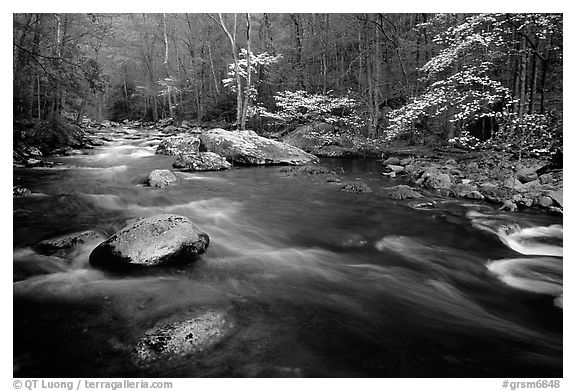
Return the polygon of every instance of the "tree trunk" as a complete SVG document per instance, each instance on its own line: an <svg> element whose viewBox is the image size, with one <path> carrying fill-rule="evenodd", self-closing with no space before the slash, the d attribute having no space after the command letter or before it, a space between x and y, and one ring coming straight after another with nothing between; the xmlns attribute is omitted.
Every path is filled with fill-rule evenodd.
<svg viewBox="0 0 576 391"><path fill-rule="evenodd" d="M379 131L380 105L380 88L381 78L381 57L380 38L378 29L375 25L374 29L375 41L375 67L376 65L375 75L374 98L373 97L374 111L373 136L377 136Z"/></svg>
<svg viewBox="0 0 576 391"><path fill-rule="evenodd" d="M174 119L175 118L174 107L172 100L172 91L171 78L169 70L169 66L168 62L169 58L169 45L167 32L166 15L167 14L163 13L163 32L165 47L164 66L167 80L166 93L168 102L170 117Z"/></svg>
<svg viewBox="0 0 576 391"><path fill-rule="evenodd" d="M297 85L301 88L306 88L304 67L302 55L302 33L300 23L300 17L295 14L289 14L294 24L295 28L295 33L297 53L298 72L298 76Z"/></svg>
<svg viewBox="0 0 576 391"><path fill-rule="evenodd" d="M60 114L61 100L61 75L60 68L62 64L61 60L62 56L62 22L60 14L55 14L56 24L56 37L55 54L59 61L57 67L57 74L53 96L51 113L53 117Z"/></svg>
<svg viewBox="0 0 576 391"><path fill-rule="evenodd" d="M520 88L519 93L519 103L518 114L521 119L525 113L526 97L526 81L527 77L526 50L526 40L523 36L521 39L520 58L520 67L519 84Z"/></svg>
<svg viewBox="0 0 576 391"><path fill-rule="evenodd" d="M545 113L545 87L547 72L550 53L551 42L551 38L552 34L548 31L546 42L544 60L542 64L540 85L541 87L540 111L540 115Z"/></svg>
<svg viewBox="0 0 576 391"><path fill-rule="evenodd" d="M42 120L41 119L41 91L40 78L41 77L37 76L37 89L38 87L37 94L37 103L38 117L38 121Z"/></svg>
<svg viewBox="0 0 576 391"><path fill-rule="evenodd" d="M230 42L233 54L234 61L234 65L237 87L237 105L236 126L238 130L241 125L242 117L242 95L241 78L239 70L238 56L237 52L236 43L237 17L236 12L234 15L234 27L233 34L229 31L225 24L221 13L219 13L220 24L228 38Z"/></svg>
<svg viewBox="0 0 576 391"><path fill-rule="evenodd" d="M250 100L251 76L251 31L250 14L246 12L246 21L247 25L246 29L247 39L247 80L245 89L244 102L241 123L241 129L245 131L245 126L247 114L248 109Z"/></svg>
<svg viewBox="0 0 576 391"><path fill-rule="evenodd" d="M537 86L537 77L538 61L536 53L535 52L532 56L531 78L530 97L529 109L528 113L531 114L535 113L534 112L535 104L535 97Z"/></svg>
<svg viewBox="0 0 576 391"><path fill-rule="evenodd" d="M212 76L213 76L215 90L217 95L221 95L220 94L218 83L219 83L216 75L213 60L210 42L208 41L207 40L207 45L208 49L209 59L211 67Z"/></svg>
<svg viewBox="0 0 576 391"><path fill-rule="evenodd" d="M324 38L324 43L323 58L322 63L323 61L323 94L327 94L327 73L328 67L327 62L328 42L329 20L329 14L325 14Z"/></svg>

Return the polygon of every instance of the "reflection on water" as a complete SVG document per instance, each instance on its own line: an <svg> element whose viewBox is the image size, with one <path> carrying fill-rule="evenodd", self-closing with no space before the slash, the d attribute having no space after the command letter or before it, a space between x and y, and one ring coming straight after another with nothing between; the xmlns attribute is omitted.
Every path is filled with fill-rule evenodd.
<svg viewBox="0 0 576 391"><path fill-rule="evenodd" d="M315 176L286 176L277 168L237 168L223 172L179 173L180 182L162 190L141 185L151 170L170 168L175 157L153 155L157 141L138 137L138 132L128 131L129 139L116 135L113 142L86 155L59 159L65 165L45 170L15 169L15 181L44 196L14 200L14 274L15 376L340 376L443 377L562 376L562 220L553 216L499 213L486 204L434 199L434 209L416 210L408 202L389 200L377 191L395 182L380 175L374 162L325 160L330 168L344 167L343 180L363 180L375 191L368 194L349 194ZM162 213L175 213L189 217L211 237L209 250L191 265L174 268L159 268L123 274L93 269L87 258L99 241L85 243L59 257L39 255L30 248L40 240L89 228L109 236L135 219ZM166 361L145 372L131 365L130 355L139 338L157 322L183 312L202 309L225 310L234 320L234 332L209 352L183 361Z"/></svg>

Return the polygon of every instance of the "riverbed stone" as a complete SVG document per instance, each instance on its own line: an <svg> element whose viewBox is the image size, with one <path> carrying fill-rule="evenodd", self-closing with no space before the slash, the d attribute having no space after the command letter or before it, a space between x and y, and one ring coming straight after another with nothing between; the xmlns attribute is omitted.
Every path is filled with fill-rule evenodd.
<svg viewBox="0 0 576 391"><path fill-rule="evenodd" d="M177 182L178 179L174 173L169 170L162 169L158 169L152 171L148 176L148 182L149 186L162 188L167 186L173 183Z"/></svg>
<svg viewBox="0 0 576 391"><path fill-rule="evenodd" d="M473 190L466 193L465 198L469 199L482 200L484 199L484 197L480 192L476 190Z"/></svg>
<svg viewBox="0 0 576 391"><path fill-rule="evenodd" d="M178 128L177 127L173 125L168 125L170 126L167 126L162 130L166 133L170 134L174 134L178 132Z"/></svg>
<svg viewBox="0 0 576 391"><path fill-rule="evenodd" d="M342 158L359 156L358 151L353 146L346 136L337 132L335 126L324 122L315 122L298 127L280 140L285 143L317 156L326 157Z"/></svg>
<svg viewBox="0 0 576 391"><path fill-rule="evenodd" d="M398 165L394 165L391 164L387 165L387 167L388 169L393 171L396 175L397 174L404 172L405 170L404 166Z"/></svg>
<svg viewBox="0 0 576 391"><path fill-rule="evenodd" d="M398 165L405 166L412 164L413 160L413 158L408 157L410 158L405 158L400 160Z"/></svg>
<svg viewBox="0 0 576 391"><path fill-rule="evenodd" d="M59 252L73 249L75 247L84 243L103 239L102 235L92 230L86 230L84 231L76 232L41 241L33 247L34 251L46 255L52 255Z"/></svg>
<svg viewBox="0 0 576 391"><path fill-rule="evenodd" d="M563 188L560 188L560 189L553 191L549 192L548 195L551 199L558 203L562 208L563 206Z"/></svg>
<svg viewBox="0 0 576 391"><path fill-rule="evenodd" d="M405 185L399 185L387 189L390 198L399 200L415 198L423 198L424 196L420 193L414 189L409 186Z"/></svg>
<svg viewBox="0 0 576 391"><path fill-rule="evenodd" d="M539 198L539 206L547 208L553 206L554 202L552 198L548 196L544 195Z"/></svg>
<svg viewBox="0 0 576 391"><path fill-rule="evenodd" d="M179 154L176 160L173 164L174 167L182 171L215 171L228 169L233 166L228 161L218 154L211 152L199 152L197 153Z"/></svg>
<svg viewBox="0 0 576 391"><path fill-rule="evenodd" d="M371 192L371 190L368 186L363 183L359 182L350 182L352 183L347 183L342 185L341 190L348 192L357 193L364 193Z"/></svg>
<svg viewBox="0 0 576 391"><path fill-rule="evenodd" d="M228 131L217 128L202 133L200 137L202 149L211 152L221 155L230 162L245 165L301 165L314 163L318 163L319 159L315 156L293 146L277 141L258 136L243 133L235 131Z"/></svg>
<svg viewBox="0 0 576 391"><path fill-rule="evenodd" d="M520 182L525 183L533 181L537 179L538 177L537 171L537 167L526 167L519 169L516 176Z"/></svg>
<svg viewBox="0 0 576 391"><path fill-rule="evenodd" d="M445 189L449 189L452 183L451 177L447 174L438 172L437 170L427 170L422 176L423 181L422 185L432 190Z"/></svg>
<svg viewBox="0 0 576 391"><path fill-rule="evenodd" d="M163 362L171 360L176 360L207 351L224 338L233 328L233 323L223 310L209 310L203 312L178 316L178 320L170 319L160 322L145 332L132 351L132 362L139 367L146 367L157 362Z"/></svg>
<svg viewBox="0 0 576 391"><path fill-rule="evenodd" d="M513 212L516 212L517 210L517 206L515 202L511 200L505 200L503 204L500 208L502 210Z"/></svg>
<svg viewBox="0 0 576 391"><path fill-rule="evenodd" d="M90 255L90 263L95 266L114 268L131 265L152 266L160 266L187 263L193 261L196 256L205 252L209 244L209 236L193 224L187 217L171 214L163 214L156 216L141 218L132 224L119 231L97 246Z"/></svg>
<svg viewBox="0 0 576 391"><path fill-rule="evenodd" d="M161 141L156 150L156 154L171 155L175 155L193 153L199 153L200 139L191 135L187 134L181 134L183 135L172 136L165 139Z"/></svg>
<svg viewBox="0 0 576 391"><path fill-rule="evenodd" d="M397 166L395 165L400 165L400 159L397 157L389 157L382 163L386 166L391 165Z"/></svg>

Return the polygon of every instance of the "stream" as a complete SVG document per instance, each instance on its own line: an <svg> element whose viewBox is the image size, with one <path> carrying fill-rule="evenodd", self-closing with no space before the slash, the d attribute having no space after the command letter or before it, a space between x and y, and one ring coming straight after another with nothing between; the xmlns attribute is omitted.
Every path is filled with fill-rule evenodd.
<svg viewBox="0 0 576 391"><path fill-rule="evenodd" d="M179 183L162 189L142 185L152 169L172 169L173 156L155 155L155 148L164 135L153 130L119 128L104 134L113 140L82 155L53 158L53 168L14 168L14 182L32 190L32 196L13 200L14 377L488 377L563 377L562 217L530 212L508 214L485 202L436 198L434 208L418 207L419 200L392 200L382 195L383 189L403 182L383 176L374 160L323 159L321 164L338 172L345 182L363 181L373 192L359 194L344 192L321 175L292 174L279 167L238 167L222 172L177 172ZM88 256L99 241L82 244L66 259L38 254L31 247L42 240L90 228L108 237L139 217L171 212L188 217L211 238L208 250L190 265L133 272L114 273L89 266ZM234 320L233 332L213 348L187 360L163 361L143 370L132 363L131 354L140 337L157 322L184 311L199 309L224 309Z"/></svg>

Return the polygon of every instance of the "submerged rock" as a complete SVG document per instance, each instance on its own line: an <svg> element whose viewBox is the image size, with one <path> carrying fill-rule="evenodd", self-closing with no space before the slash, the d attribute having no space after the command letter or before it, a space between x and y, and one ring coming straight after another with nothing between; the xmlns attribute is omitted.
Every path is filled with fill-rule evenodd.
<svg viewBox="0 0 576 391"><path fill-rule="evenodd" d="M161 141L156 150L156 154L173 155L195 153L199 152L200 140L196 137L186 134L181 135L169 137Z"/></svg>
<svg viewBox="0 0 576 391"><path fill-rule="evenodd" d="M191 262L196 256L203 253L209 245L209 235L199 230L187 217L170 214L164 214L151 217L142 218L121 230L96 247L90 255L90 265L117 268L128 265L157 266Z"/></svg>
<svg viewBox="0 0 576 391"><path fill-rule="evenodd" d="M246 165L300 165L320 162L318 158L298 148L283 143L258 136L252 135L246 132L228 131L221 129L213 129L200 135L201 145L205 150L221 155L230 162Z"/></svg>
<svg viewBox="0 0 576 391"><path fill-rule="evenodd" d="M192 315L187 319L176 321L164 321L145 332L144 336L139 340L132 353L132 360L138 367L145 367L158 361L172 360L203 352L213 346L224 338L232 327L226 316L226 312L210 310L196 315Z"/></svg>
<svg viewBox="0 0 576 391"><path fill-rule="evenodd" d="M173 166L174 167L182 171L217 171L231 168L232 165L221 156L212 152L200 152L196 153L179 154Z"/></svg>
<svg viewBox="0 0 576 391"><path fill-rule="evenodd" d="M358 193L362 193L371 192L371 189L366 185L360 182L352 182L354 183L350 183L344 184L341 188L341 190L348 192Z"/></svg>
<svg viewBox="0 0 576 391"><path fill-rule="evenodd" d="M77 246L87 242L102 239L102 235L94 231L88 230L85 231L77 232L41 241L32 248L38 253L46 255L51 255L65 250L69 250Z"/></svg>
<svg viewBox="0 0 576 391"><path fill-rule="evenodd" d="M153 170L148 176L148 182L149 186L162 188L167 186L175 182L179 179L169 170Z"/></svg>
<svg viewBox="0 0 576 391"><path fill-rule="evenodd" d="M282 167L279 171L284 173L293 174L321 175L326 174L336 174L331 170L325 167L307 166L302 166L300 167Z"/></svg>

